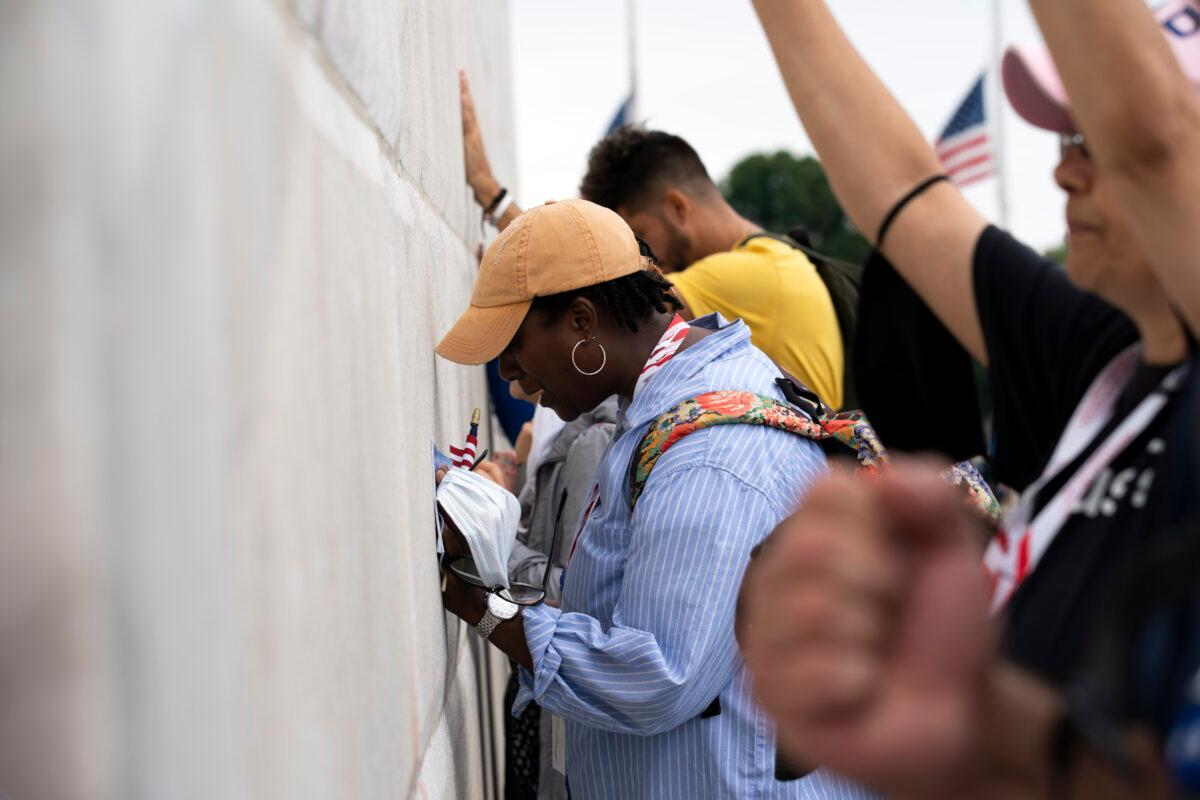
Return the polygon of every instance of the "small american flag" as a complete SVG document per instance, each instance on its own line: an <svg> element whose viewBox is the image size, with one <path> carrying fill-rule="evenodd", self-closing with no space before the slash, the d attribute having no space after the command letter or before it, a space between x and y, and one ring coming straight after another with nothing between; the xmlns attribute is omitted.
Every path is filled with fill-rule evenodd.
<svg viewBox="0 0 1200 800"><path fill-rule="evenodd" d="M995 168L991 144L988 132L984 101L984 76L981 75L954 114L949 123L935 143L935 150L946 172L958 187L962 187L995 175Z"/></svg>
<svg viewBox="0 0 1200 800"><path fill-rule="evenodd" d="M452 445L448 447L454 467L470 468L473 464L476 456L478 429L480 417L480 409L475 409L471 422L469 431L463 448L457 448Z"/></svg>

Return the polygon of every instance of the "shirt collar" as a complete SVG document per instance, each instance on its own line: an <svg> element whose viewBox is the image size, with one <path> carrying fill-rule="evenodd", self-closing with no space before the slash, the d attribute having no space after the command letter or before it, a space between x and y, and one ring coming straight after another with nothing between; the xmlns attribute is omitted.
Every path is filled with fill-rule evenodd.
<svg viewBox="0 0 1200 800"><path fill-rule="evenodd" d="M750 342L750 330L740 319L729 323L717 312L689 321L691 326L710 330L714 332L675 356L637 393L629 407L619 409L619 427L624 430L650 420L662 413L668 405L687 397L679 397L680 385L696 375L701 370L733 348Z"/></svg>

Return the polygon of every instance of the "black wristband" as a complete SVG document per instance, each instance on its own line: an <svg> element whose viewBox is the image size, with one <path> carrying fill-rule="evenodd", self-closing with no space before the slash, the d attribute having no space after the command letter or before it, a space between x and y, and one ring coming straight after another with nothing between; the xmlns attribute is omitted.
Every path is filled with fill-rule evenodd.
<svg viewBox="0 0 1200 800"><path fill-rule="evenodd" d="M507 189L502 187L493 200L484 208L483 215L486 218L491 215L507 195Z"/></svg>
<svg viewBox="0 0 1200 800"><path fill-rule="evenodd" d="M902 210L910 203L925 191L937 183L951 180L947 174L940 174L927 178L918 184L893 205L882 221L874 243L875 249L881 249L886 235L891 226Z"/></svg>

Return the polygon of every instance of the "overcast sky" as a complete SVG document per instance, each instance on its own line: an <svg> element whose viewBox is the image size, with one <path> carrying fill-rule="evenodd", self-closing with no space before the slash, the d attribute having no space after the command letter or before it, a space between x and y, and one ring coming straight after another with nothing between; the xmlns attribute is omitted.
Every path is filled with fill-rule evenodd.
<svg viewBox="0 0 1200 800"><path fill-rule="evenodd" d="M682 135L696 147L714 178L722 178L733 164L751 152L785 148L804 155L812 151L788 99L750 0L637 0L638 116L654 127ZM519 196L526 205L576 195L587 152L603 132L629 89L625 0L511 0L511 22ZM938 134L989 59L991 48L991 3L986 0L833 0L830 5L850 37L931 140ZM1055 136L1030 128L1005 107L1006 165L1009 199L1009 226L1019 238L1040 249L1060 244L1064 235L1063 201L1050 176L1058 152ZM1040 38L1024 1L1005 0L1004 39L1009 42L1032 42ZM968 189L967 196L986 216L999 219L994 179Z"/></svg>

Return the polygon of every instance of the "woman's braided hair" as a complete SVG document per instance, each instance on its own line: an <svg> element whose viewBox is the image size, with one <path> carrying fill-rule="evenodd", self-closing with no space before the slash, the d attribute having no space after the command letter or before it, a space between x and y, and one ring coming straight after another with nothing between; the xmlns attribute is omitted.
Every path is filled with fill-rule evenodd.
<svg viewBox="0 0 1200 800"><path fill-rule="evenodd" d="M608 308L618 323L636 333L640 324L645 322L656 312L664 314L679 310L683 307L671 284L662 274L652 251L639 236L638 241L641 254L649 263L651 268L642 270L592 286L551 295L535 297L532 306L545 314L547 326L560 319L574 299L581 296Z"/></svg>

